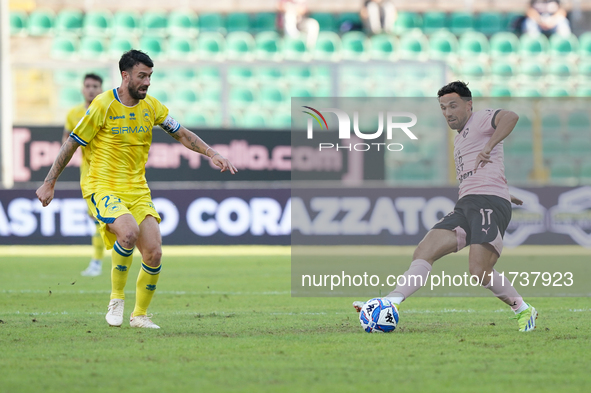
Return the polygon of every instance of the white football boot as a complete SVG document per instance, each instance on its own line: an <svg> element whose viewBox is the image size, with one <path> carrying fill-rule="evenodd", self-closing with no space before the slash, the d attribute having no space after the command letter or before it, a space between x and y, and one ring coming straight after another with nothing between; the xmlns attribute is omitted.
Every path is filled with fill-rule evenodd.
<svg viewBox="0 0 591 393"><path fill-rule="evenodd" d="M107 313L105 318L109 325L115 327L119 327L123 324L124 301L123 299L112 299L109 304Z"/></svg>
<svg viewBox="0 0 591 393"><path fill-rule="evenodd" d="M130 326L133 327L145 328L160 329L160 327L152 322L150 318L152 314L150 316L146 315L141 315L134 317L132 312L130 319Z"/></svg>
<svg viewBox="0 0 591 393"><path fill-rule="evenodd" d="M102 273L102 262L99 260L91 260L88 267L83 271L81 273L82 276L93 277L100 276Z"/></svg>

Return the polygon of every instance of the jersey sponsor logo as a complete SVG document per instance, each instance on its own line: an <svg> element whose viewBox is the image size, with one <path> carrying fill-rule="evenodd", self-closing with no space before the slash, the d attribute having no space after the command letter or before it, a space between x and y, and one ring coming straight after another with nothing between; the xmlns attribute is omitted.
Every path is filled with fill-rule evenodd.
<svg viewBox="0 0 591 393"><path fill-rule="evenodd" d="M122 116L109 116L109 119L112 120L125 119L125 115L120 115Z"/></svg>
<svg viewBox="0 0 591 393"><path fill-rule="evenodd" d="M113 135L122 134L129 133L127 134L142 133L147 133L151 130L150 127L144 126L137 126L133 127L113 127L111 130Z"/></svg>

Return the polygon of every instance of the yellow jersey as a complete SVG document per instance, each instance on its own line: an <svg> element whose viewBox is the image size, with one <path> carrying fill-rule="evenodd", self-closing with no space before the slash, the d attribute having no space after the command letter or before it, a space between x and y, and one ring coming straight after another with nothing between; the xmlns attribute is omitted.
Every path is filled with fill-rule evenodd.
<svg viewBox="0 0 591 393"><path fill-rule="evenodd" d="M87 150L90 157L89 167L87 175L81 178L82 193L85 198L98 191L124 192L142 189L149 190L145 177L145 168L152 139L152 130L154 126L162 124L168 118L168 109L157 100L148 95L136 105L132 107L125 106L120 100L116 88L100 94L94 99L83 117L70 135ZM179 123L174 123L174 128L162 126L168 133L175 133L180 127Z"/></svg>
<svg viewBox="0 0 591 393"><path fill-rule="evenodd" d="M82 103L72 108L68 113L66 117L65 129L70 132L74 130L76 126L79 122L84 116L87 109L86 104ZM86 154L87 150L83 148L82 151L82 161L80 166L80 170L81 178L85 177L88 171L89 159L88 154Z"/></svg>

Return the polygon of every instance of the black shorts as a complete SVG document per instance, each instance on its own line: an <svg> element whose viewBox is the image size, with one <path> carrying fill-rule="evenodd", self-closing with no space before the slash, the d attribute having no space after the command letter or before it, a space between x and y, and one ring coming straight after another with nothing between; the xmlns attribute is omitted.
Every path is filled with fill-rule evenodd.
<svg viewBox="0 0 591 393"><path fill-rule="evenodd" d="M433 229L447 229L456 232L458 243L457 252L467 245L490 243L500 256L503 246L502 240L507 227L511 219L512 211L511 203L505 199L497 196L489 195L468 195L461 198L456 204L453 212L450 213L433 226Z"/></svg>

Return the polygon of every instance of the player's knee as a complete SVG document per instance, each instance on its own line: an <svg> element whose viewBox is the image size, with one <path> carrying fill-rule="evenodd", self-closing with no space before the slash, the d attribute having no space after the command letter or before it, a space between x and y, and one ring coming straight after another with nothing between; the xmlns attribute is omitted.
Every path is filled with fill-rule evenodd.
<svg viewBox="0 0 591 393"><path fill-rule="evenodd" d="M426 247L423 246L422 247L420 243L419 245L415 250L413 254L413 260L421 259L426 261L432 265L438 258L435 254Z"/></svg>
<svg viewBox="0 0 591 393"><path fill-rule="evenodd" d="M129 249L135 247L139 234L139 228L130 228L125 230L124 230L122 234L120 239L118 239L119 243L124 247Z"/></svg>
<svg viewBox="0 0 591 393"><path fill-rule="evenodd" d="M145 263L149 266L153 267L157 267L161 263L162 253L161 247L159 245L151 248L147 250L145 250L144 255L142 255L144 262Z"/></svg>
<svg viewBox="0 0 591 393"><path fill-rule="evenodd" d="M479 279L482 279L483 275L484 275L485 271L482 267L478 266L470 266L469 269L469 271L471 275L479 277Z"/></svg>

